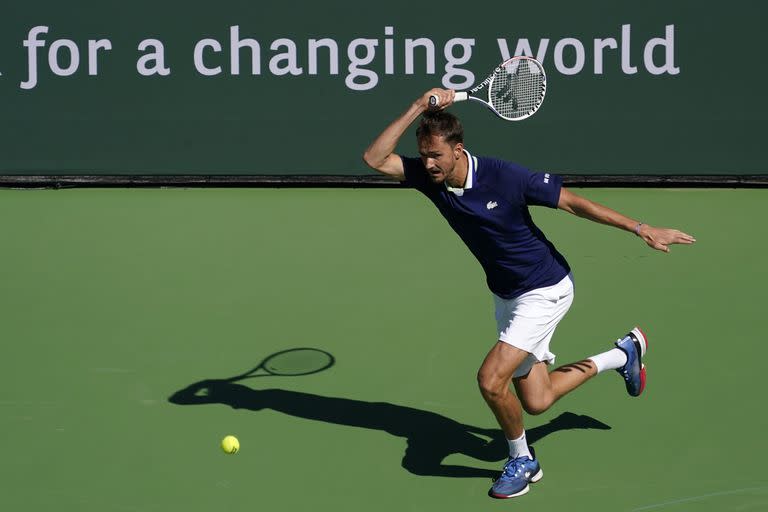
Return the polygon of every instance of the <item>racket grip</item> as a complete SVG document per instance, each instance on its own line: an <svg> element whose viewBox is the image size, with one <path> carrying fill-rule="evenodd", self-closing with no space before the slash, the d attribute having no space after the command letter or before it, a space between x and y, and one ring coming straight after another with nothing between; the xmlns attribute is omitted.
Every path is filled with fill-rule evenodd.
<svg viewBox="0 0 768 512"><path fill-rule="evenodd" d="M466 101L468 98L468 93L463 91L459 91L461 92L456 92L454 98L453 102ZM429 99L429 106L433 108L439 105L438 101L438 97L432 94Z"/></svg>

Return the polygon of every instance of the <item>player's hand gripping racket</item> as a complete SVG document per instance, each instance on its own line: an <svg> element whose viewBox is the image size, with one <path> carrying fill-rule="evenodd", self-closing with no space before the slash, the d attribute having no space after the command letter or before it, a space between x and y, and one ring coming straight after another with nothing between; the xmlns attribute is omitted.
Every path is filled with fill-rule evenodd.
<svg viewBox="0 0 768 512"><path fill-rule="evenodd" d="M455 93L454 102L472 100L483 103L500 118L510 121L520 121L533 115L540 107L543 102L546 91L546 76L543 67L536 59L526 56L517 56L503 62L481 83L468 91L459 91ZM430 107L438 107L438 97L433 95L429 100Z"/></svg>
<svg viewBox="0 0 768 512"><path fill-rule="evenodd" d="M294 348L275 353L265 358L258 366L247 372L227 380L232 382L254 377L265 376L299 376L313 374L330 368L335 362L335 358L329 353L319 349L309 348Z"/></svg>

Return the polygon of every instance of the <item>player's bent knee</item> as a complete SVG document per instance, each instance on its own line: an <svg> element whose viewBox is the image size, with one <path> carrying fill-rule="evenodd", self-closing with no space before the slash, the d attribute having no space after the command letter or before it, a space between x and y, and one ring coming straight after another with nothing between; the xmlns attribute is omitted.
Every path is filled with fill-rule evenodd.
<svg viewBox="0 0 768 512"><path fill-rule="evenodd" d="M553 402L552 400L548 399L548 397L544 397L531 400L526 399L524 400L521 399L521 404L526 413L533 415L539 415L547 411L551 406Z"/></svg>
<svg viewBox="0 0 768 512"><path fill-rule="evenodd" d="M492 401L501 397L507 389L508 384L497 378L491 375L484 374L483 372L479 372L477 376L478 386L482 395L488 400Z"/></svg>
<svg viewBox="0 0 768 512"><path fill-rule="evenodd" d="M539 415L545 412L550 407L536 406L524 405L523 408L528 414L535 416Z"/></svg>

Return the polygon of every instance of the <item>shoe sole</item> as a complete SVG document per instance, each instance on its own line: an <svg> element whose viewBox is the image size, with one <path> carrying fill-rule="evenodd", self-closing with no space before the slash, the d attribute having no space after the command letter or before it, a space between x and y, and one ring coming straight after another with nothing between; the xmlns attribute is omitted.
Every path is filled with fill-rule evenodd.
<svg viewBox="0 0 768 512"><path fill-rule="evenodd" d="M522 490L514 494L508 495L492 493L492 489L489 493L491 497L499 499L505 499L517 497L521 496L529 492L530 488L530 485L526 485ZM543 478L543 470L539 469L539 471L531 478L530 483L535 483L539 481Z"/></svg>
<svg viewBox="0 0 768 512"><path fill-rule="evenodd" d="M639 326L635 326L629 333L634 339L635 344L640 350L640 362L641 366L640 375L640 386L636 395L630 395L636 397L642 394L646 385L646 369L645 365L642 361L647 351L649 345L647 336L644 333Z"/></svg>
<svg viewBox="0 0 768 512"><path fill-rule="evenodd" d="M643 392L645 388L646 384L646 369L644 363L641 367L640 376L641 384L637 395L634 396L640 396Z"/></svg>
<svg viewBox="0 0 768 512"><path fill-rule="evenodd" d="M641 351L641 358L645 356L649 345L648 343L648 339L644 332L639 328L641 327L636 326L629 332L635 338L636 342L640 347Z"/></svg>

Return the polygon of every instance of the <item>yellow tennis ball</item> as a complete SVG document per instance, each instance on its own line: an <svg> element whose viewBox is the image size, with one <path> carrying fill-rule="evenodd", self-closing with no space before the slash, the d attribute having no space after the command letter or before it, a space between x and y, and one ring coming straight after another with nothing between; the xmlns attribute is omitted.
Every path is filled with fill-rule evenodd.
<svg viewBox="0 0 768 512"><path fill-rule="evenodd" d="M223 451L228 454L234 454L238 452L240 447L239 441L236 437L231 435L228 435L222 439L221 446Z"/></svg>

